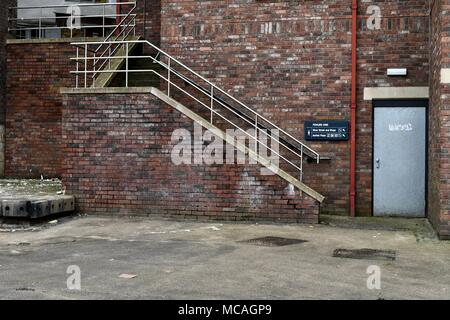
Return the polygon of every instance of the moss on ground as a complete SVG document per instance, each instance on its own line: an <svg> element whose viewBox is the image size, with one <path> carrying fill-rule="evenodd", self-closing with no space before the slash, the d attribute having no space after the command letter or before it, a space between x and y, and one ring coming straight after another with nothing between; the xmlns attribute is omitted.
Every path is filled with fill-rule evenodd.
<svg viewBox="0 0 450 320"><path fill-rule="evenodd" d="M5 198L21 196L27 196L34 195L32 196L54 195L62 191L62 185L60 179L0 179L0 198Z"/></svg>

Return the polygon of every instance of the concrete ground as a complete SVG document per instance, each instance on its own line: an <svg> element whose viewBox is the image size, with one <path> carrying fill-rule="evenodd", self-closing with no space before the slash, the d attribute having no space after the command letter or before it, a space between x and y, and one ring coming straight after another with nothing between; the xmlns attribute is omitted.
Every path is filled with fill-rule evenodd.
<svg viewBox="0 0 450 320"><path fill-rule="evenodd" d="M26 228L0 229L0 298L5 299L450 299L450 242L439 242L434 236L425 220L386 219L381 221L368 219L351 220L344 218L324 217L322 225L295 225L180 222L145 218L68 217ZM336 248L351 249L365 248L395 250L396 261L338 258L332 256ZM274 236L306 240L302 243L279 247L269 247L243 241L266 236ZM381 290L368 290L367 285L367 268L373 264L381 268ZM81 290L68 290L66 283L68 266L79 266L81 273ZM119 277L124 274L136 276L130 279Z"/></svg>

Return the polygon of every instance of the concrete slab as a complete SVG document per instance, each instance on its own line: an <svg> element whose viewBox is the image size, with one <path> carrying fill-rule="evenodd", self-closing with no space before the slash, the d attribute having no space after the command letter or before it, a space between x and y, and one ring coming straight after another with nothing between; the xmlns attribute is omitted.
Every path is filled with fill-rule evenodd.
<svg viewBox="0 0 450 320"><path fill-rule="evenodd" d="M0 200L1 206L1 212L0 216L7 217L27 217L28 215L27 207L29 202L27 199L23 198L20 198L16 199Z"/></svg>
<svg viewBox="0 0 450 320"><path fill-rule="evenodd" d="M437 241L433 237L417 239L416 234L425 234L426 230L416 231L375 228L366 229L363 225L346 227L325 225L290 225L181 222L140 218L116 218L82 217L70 218L55 225L48 224L31 232L0 232L0 296L4 299L317 299L450 299L450 276L448 269L450 262L450 243ZM334 258L333 253L336 248L394 250L397 258L393 261ZM244 241L267 236L306 240L306 242L281 247L256 245ZM69 266L79 266L81 274L81 290L69 290L66 285L69 275L67 271ZM367 286L369 266L379 266L381 273L381 290L370 290ZM137 275L132 279L120 278L121 273Z"/></svg>

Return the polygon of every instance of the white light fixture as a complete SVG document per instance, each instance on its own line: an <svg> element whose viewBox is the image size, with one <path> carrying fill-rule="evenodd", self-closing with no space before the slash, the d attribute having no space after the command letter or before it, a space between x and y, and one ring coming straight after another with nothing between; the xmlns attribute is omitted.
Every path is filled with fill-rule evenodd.
<svg viewBox="0 0 450 320"><path fill-rule="evenodd" d="M407 69L405 68L389 68L391 69L387 69L387 75L390 76L407 76Z"/></svg>

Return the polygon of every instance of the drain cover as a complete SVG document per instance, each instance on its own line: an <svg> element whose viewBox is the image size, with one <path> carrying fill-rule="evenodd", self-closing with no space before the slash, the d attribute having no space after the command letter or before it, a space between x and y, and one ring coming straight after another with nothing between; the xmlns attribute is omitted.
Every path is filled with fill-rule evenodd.
<svg viewBox="0 0 450 320"><path fill-rule="evenodd" d="M333 253L333 257L356 259L380 260L387 260L392 261L396 259L396 252L392 250L387 250L365 249L336 249Z"/></svg>
<svg viewBox="0 0 450 320"><path fill-rule="evenodd" d="M247 240L241 242L262 246L275 247L292 245L307 242L306 240L297 239L293 239L280 237L276 237L268 236L269 237L264 237Z"/></svg>
<svg viewBox="0 0 450 320"><path fill-rule="evenodd" d="M33 291L34 293L35 289L33 288L24 287L20 288L16 288L15 290L18 291Z"/></svg>

